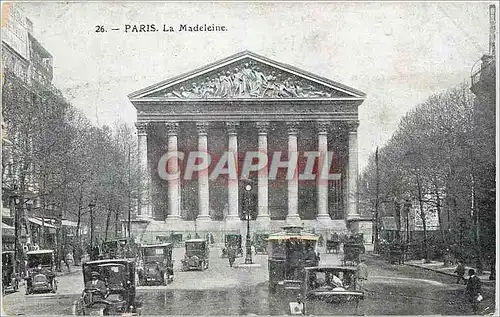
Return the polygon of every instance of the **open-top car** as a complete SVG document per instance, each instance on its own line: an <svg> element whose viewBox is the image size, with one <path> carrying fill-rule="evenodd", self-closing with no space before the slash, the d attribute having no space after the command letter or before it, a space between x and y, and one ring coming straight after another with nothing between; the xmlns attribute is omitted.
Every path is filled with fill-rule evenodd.
<svg viewBox="0 0 500 317"><path fill-rule="evenodd" d="M137 268L138 278L138 285L147 285L160 284L167 285L172 281L174 276L172 255L173 243L163 243L165 244L142 245L140 249L140 260Z"/></svg>
<svg viewBox="0 0 500 317"><path fill-rule="evenodd" d="M305 310L304 314L311 315L331 315L332 313L346 315L351 315L358 312L359 302L364 299L364 293L358 285L356 278L356 267L334 266L317 266L305 268L305 274L301 288L301 295Z"/></svg>
<svg viewBox="0 0 500 317"><path fill-rule="evenodd" d="M15 251L2 251L2 291L4 294L8 291L18 292L19 284L20 279L19 272L17 272L15 256Z"/></svg>
<svg viewBox="0 0 500 317"><path fill-rule="evenodd" d="M254 236L254 244L255 254L267 254L267 244L268 244L267 240L269 236L269 233L256 233Z"/></svg>
<svg viewBox="0 0 500 317"><path fill-rule="evenodd" d="M240 257L243 256L242 242L242 238L241 234L225 234L224 239L224 243L225 243L224 247L222 251L222 257L224 258L228 257L228 250L231 249L235 251L234 254L235 252L236 257Z"/></svg>
<svg viewBox="0 0 500 317"><path fill-rule="evenodd" d="M304 268L312 266L317 266L319 262L319 257L315 250L319 235L304 231L302 226L284 226L283 231L269 235L268 240L268 259L269 281L269 288L271 292L275 292L278 288L286 290L299 290L302 284L302 280L305 273Z"/></svg>
<svg viewBox="0 0 500 317"><path fill-rule="evenodd" d="M209 265L209 249L207 241L203 239L192 239L185 241L185 255L182 261L182 265L181 269L184 271L191 270L202 270L208 269Z"/></svg>
<svg viewBox="0 0 500 317"><path fill-rule="evenodd" d="M82 269L84 285L84 289L80 298L73 305L73 315L126 315L128 316L141 314L141 303L136 301L135 277L135 261L124 259L110 259L108 260L100 260L87 262L82 265Z"/></svg>
<svg viewBox="0 0 500 317"><path fill-rule="evenodd" d="M57 290L57 281L55 275L55 259L54 250L38 250L34 251L30 251L26 253L27 258L26 273L25 278L26 284L26 295L38 292L51 292L55 293Z"/></svg>

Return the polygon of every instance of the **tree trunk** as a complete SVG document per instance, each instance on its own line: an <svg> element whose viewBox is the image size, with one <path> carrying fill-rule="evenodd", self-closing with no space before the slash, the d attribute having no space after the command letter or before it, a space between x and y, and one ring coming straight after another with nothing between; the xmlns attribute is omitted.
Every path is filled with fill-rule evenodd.
<svg viewBox="0 0 500 317"><path fill-rule="evenodd" d="M443 224L442 217L441 198L439 193L439 189L437 183L437 181L434 181L434 185L436 200L436 207L438 218L439 227L442 237L443 245L447 247L448 246L446 234Z"/></svg>
<svg viewBox="0 0 500 317"><path fill-rule="evenodd" d="M426 217L423 205L423 201L421 184L420 180L419 173L418 171L414 171L416 172L416 180L417 184L418 196L420 211L420 216L422 221L424 236L424 248L425 262L428 263L430 262L428 246L427 237Z"/></svg>

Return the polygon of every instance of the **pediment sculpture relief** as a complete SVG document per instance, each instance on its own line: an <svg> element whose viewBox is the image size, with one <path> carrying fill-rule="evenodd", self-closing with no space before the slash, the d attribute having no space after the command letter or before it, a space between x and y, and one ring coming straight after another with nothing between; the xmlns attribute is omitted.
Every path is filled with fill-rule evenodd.
<svg viewBox="0 0 500 317"><path fill-rule="evenodd" d="M208 75L202 80L197 78L188 82L184 82L173 87L166 91L161 92L159 96L170 98L278 98L311 98L332 97L332 92L322 89L310 81L289 73L283 72L265 65L259 65L253 61L246 61L240 64L224 70L219 69ZM337 95L334 90L333 94Z"/></svg>

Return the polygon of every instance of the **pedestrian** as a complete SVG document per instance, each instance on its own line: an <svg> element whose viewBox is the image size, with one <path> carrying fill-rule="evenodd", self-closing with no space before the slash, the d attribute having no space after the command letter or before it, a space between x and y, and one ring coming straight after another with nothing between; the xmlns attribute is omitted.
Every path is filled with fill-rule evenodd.
<svg viewBox="0 0 500 317"><path fill-rule="evenodd" d="M459 259L457 266L457 267L454 272L455 273L457 274L457 279L456 283L458 284L462 281L463 281L465 285L467 283L464 277L465 273L465 267L464 263L460 260Z"/></svg>
<svg viewBox="0 0 500 317"><path fill-rule="evenodd" d="M235 261L236 256L236 252L234 248L232 247L230 247L227 249L227 253L230 267L233 267L233 265Z"/></svg>
<svg viewBox="0 0 500 317"><path fill-rule="evenodd" d="M365 282L368 278L368 268L364 260L364 258L360 258L360 262L357 266L356 277L356 289L361 291L364 290L364 284Z"/></svg>
<svg viewBox="0 0 500 317"><path fill-rule="evenodd" d="M71 268L70 268L74 263L74 258L73 253L70 249L69 251L66 255L65 260L68 271L69 272L71 272Z"/></svg>
<svg viewBox="0 0 500 317"><path fill-rule="evenodd" d="M466 287L466 294L470 303L471 303L474 315L475 314L477 314L479 309L479 304L482 299L482 295L480 294L481 288L481 283L480 279L476 276L475 271L474 269L469 269L468 273L469 277Z"/></svg>

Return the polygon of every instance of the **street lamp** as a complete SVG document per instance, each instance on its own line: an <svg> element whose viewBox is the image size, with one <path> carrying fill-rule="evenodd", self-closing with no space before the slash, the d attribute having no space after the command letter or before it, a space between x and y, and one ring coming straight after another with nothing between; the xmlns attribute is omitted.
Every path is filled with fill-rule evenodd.
<svg viewBox="0 0 500 317"><path fill-rule="evenodd" d="M251 264L253 263L252 258L251 243L250 234L250 205L249 196L251 192L252 188L252 185L248 184L247 184L244 189L245 189L245 209L247 224L246 245L246 251L245 264Z"/></svg>
<svg viewBox="0 0 500 317"><path fill-rule="evenodd" d="M91 201L88 205L90 209L90 252L91 260L95 260L93 255L94 253L94 216L93 209L96 205L94 201Z"/></svg>
<svg viewBox="0 0 500 317"><path fill-rule="evenodd" d="M21 250L19 247L20 241L20 209L19 211L20 198L19 194L15 191L11 197L14 204L14 227L15 231L14 233L15 237L14 254L15 264L17 272L21 271L20 270L20 266L19 268L17 264L21 262L20 258Z"/></svg>
<svg viewBox="0 0 500 317"><path fill-rule="evenodd" d="M404 204L406 216L406 240L408 244L410 241L409 221L409 216L410 210L412 205L411 202L407 199Z"/></svg>

